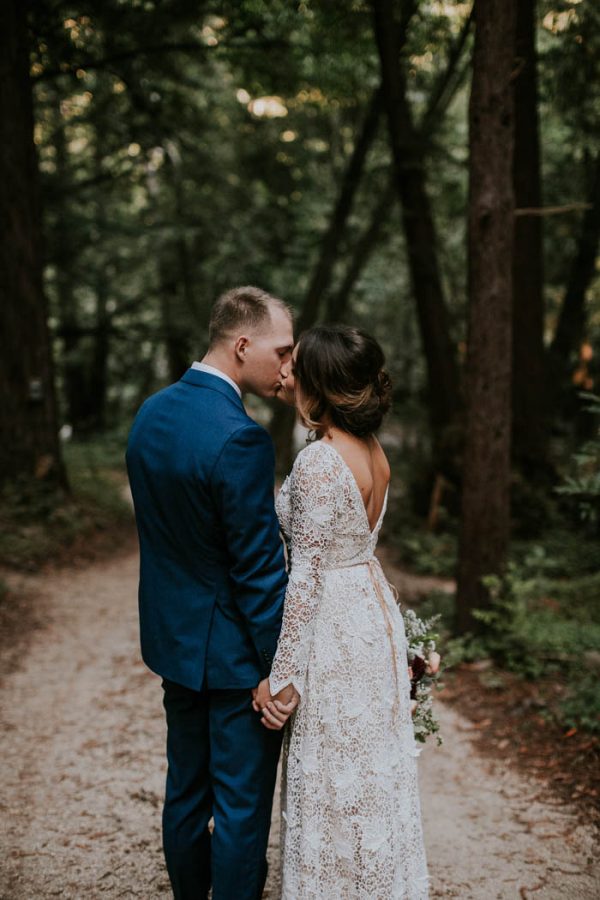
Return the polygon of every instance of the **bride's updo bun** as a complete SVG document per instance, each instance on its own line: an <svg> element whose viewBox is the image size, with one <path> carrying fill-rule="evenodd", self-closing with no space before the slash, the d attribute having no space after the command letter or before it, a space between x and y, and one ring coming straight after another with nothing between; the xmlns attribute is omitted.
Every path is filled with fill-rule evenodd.
<svg viewBox="0 0 600 900"><path fill-rule="evenodd" d="M322 325L310 329L300 336L294 368L297 406L302 420L308 428L318 431L324 416L329 416L333 425L358 437L365 437L377 431L391 403L392 386L389 376L383 367L385 362L383 351L377 341L361 329L345 326L330 326Z"/></svg>

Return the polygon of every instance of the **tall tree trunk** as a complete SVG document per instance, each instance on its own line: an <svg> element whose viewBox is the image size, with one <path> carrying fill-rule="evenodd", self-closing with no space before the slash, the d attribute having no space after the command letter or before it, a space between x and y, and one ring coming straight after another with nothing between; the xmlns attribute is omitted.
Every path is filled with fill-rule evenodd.
<svg viewBox="0 0 600 900"><path fill-rule="evenodd" d="M394 188L395 181L381 196L372 213L369 225L353 248L349 265L339 288L335 293L330 295L327 306L326 319L330 322L342 322L347 312L350 295L373 250L377 245L384 226L387 222L390 211L396 199Z"/></svg>
<svg viewBox="0 0 600 900"><path fill-rule="evenodd" d="M469 218L469 313L467 375L467 426L464 465L457 593L457 626L461 632L476 627L473 609L484 607L489 600L488 592L482 582L483 576L501 573L505 564L510 526L511 364L512 269L514 201L512 179L514 132L514 98L511 80L514 61L514 34L517 0L476 0L475 13L476 31L473 64L473 78L469 112L470 175Z"/></svg>
<svg viewBox="0 0 600 900"><path fill-rule="evenodd" d="M160 249L157 264L159 281L162 340L165 349L170 383L179 380L191 363L190 321L195 322L197 311L193 296L188 248L183 237L176 236L166 240ZM183 192L180 180L180 152L175 142L167 141L167 183L172 204L169 208L169 213L178 224L183 219ZM160 200L159 182L154 174L148 174L146 181L148 193L159 210ZM135 87L133 96L140 107L145 110L145 103ZM155 138L157 145L161 142L162 136L157 130Z"/></svg>
<svg viewBox="0 0 600 900"><path fill-rule="evenodd" d="M109 282L106 272L108 260L102 260L95 281L96 308L94 337L91 358L86 361L87 377L86 381L87 391L87 431L92 432L101 431L106 425L106 409L108 385L108 361L110 349L111 319L108 309L109 291ZM96 222L100 239L106 241L108 228L106 203L103 191L99 191L96 206ZM102 174L101 134L96 127L94 153L95 177L100 178Z"/></svg>
<svg viewBox="0 0 600 900"><path fill-rule="evenodd" d="M66 414L75 434L84 436L101 430L105 424L105 412L108 381L108 356L110 345L111 320L108 311L109 288L105 260L101 260L96 273L94 288L96 297L95 323L91 328L83 323L74 290L72 260L78 251L76 235L68 229L69 207L69 189L61 193L60 210L53 233L59 315L61 324L60 331L63 338L63 353L62 368ZM69 164L64 128L57 102L58 118L55 131L57 177L62 184L66 182ZM99 191L94 207L100 250L107 232L105 192ZM95 126L94 177L100 181L102 174L100 144L102 140L100 129Z"/></svg>
<svg viewBox="0 0 600 900"><path fill-rule="evenodd" d="M88 391L87 426L89 432L101 432L106 426L106 412L108 385L108 363L110 350L111 318L108 312L108 304L109 292L108 281L103 271L97 274L95 287L96 301L96 318L93 348L89 364Z"/></svg>
<svg viewBox="0 0 600 900"><path fill-rule="evenodd" d="M77 248L73 246L73 237L68 228L70 191L67 186L57 198L59 212L52 233L52 259L56 272L56 287L62 344L61 369L66 418L76 434L85 429L87 390L87 375L84 355L81 345L83 340L78 315L71 264L77 253ZM64 186L67 182L69 163L65 132L60 106L60 97L57 93L55 103L54 141L56 153L56 172L58 182Z"/></svg>
<svg viewBox="0 0 600 900"><path fill-rule="evenodd" d="M565 294L551 348L551 356L553 367L553 380L555 384L555 396L560 395L561 391L568 382L569 376L577 360L577 355L585 332L585 300L587 290L595 274L595 266L600 244L600 152L593 161L588 198L589 208L584 212L577 248L572 263Z"/></svg>
<svg viewBox="0 0 600 900"><path fill-rule="evenodd" d="M430 142L432 134L437 128L465 77L470 63L469 58L464 65L460 66L472 26L474 12L473 7L465 20L459 33L449 49L445 67L440 73L432 88L425 111L418 127L423 142Z"/></svg>
<svg viewBox="0 0 600 900"><path fill-rule="evenodd" d="M448 313L444 299L436 250L437 238L427 189L422 142L414 124L406 92L406 86L397 44L398 24L395 19L392 0L372 0L375 33L380 59L383 90L398 193L402 208L402 218L412 285L416 303L421 338L427 363L429 406L434 442L438 443L442 432L454 419L459 407L459 381L454 349L450 334Z"/></svg>
<svg viewBox="0 0 600 900"><path fill-rule="evenodd" d="M528 479L546 470L548 427L547 381L545 375L542 227L543 217L538 215L524 215L515 217L513 272L513 379L512 388L513 422L513 459ZM520 0L517 6L515 46L517 75L514 82L515 134L513 177L516 208L537 208L541 206L540 154L535 33L536 27L536 0Z"/></svg>
<svg viewBox="0 0 600 900"><path fill-rule="evenodd" d="M50 483L67 486L59 447L51 352L42 279L43 268L37 162L33 137L33 111L27 31L27 5L16 0L7 0L0 8L0 216L4 229L0 252L0 333L3 339L0 360L0 485L21 477L26 480L45 479Z"/></svg>
<svg viewBox="0 0 600 900"><path fill-rule="evenodd" d="M298 322L298 331L300 332L312 326L317 319L320 301L329 284L338 253L338 249L362 174L368 152L375 138L382 108L382 90L378 89L373 95L351 157L343 178L338 197L326 232L321 243L319 257L303 302Z"/></svg>
<svg viewBox="0 0 600 900"><path fill-rule="evenodd" d="M373 210L369 224L350 253L351 260L345 275L337 292L329 297L326 316L329 321L341 321L346 314L350 294L379 241L384 226L396 198L396 179L395 174L386 186ZM464 52L472 22L472 11L467 18L460 32L450 49L445 67L434 84L424 115L417 128L423 148L430 149L432 137L443 119L444 113L450 103L462 81L464 73L459 70L459 63ZM404 6L404 19L407 24L414 10ZM406 24L401 32L401 36L405 34Z"/></svg>
<svg viewBox="0 0 600 900"><path fill-rule="evenodd" d="M188 343L188 336L184 333L179 316L180 300L178 290L178 275L174 274L175 266L170 253L174 248L168 247L162 250L163 255L159 263L160 275L160 300L162 327L166 352L170 382L174 382L180 379L190 365L190 359Z"/></svg>

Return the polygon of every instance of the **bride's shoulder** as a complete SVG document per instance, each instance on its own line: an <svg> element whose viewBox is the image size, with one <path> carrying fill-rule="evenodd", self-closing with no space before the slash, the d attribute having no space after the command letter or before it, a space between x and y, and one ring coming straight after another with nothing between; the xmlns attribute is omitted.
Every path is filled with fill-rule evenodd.
<svg viewBox="0 0 600 900"><path fill-rule="evenodd" d="M293 477L324 474L331 475L339 475L343 469L341 457L334 449L320 440L312 442L300 451L296 457L292 471Z"/></svg>

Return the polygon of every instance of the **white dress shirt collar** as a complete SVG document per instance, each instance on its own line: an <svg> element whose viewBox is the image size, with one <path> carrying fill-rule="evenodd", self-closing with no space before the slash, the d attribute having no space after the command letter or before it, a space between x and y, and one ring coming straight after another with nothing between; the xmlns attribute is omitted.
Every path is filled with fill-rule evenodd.
<svg viewBox="0 0 600 900"><path fill-rule="evenodd" d="M242 394L238 385L226 374L214 367L202 362L194 361L191 368L202 371L220 378L227 382L236 392L241 399Z"/></svg>

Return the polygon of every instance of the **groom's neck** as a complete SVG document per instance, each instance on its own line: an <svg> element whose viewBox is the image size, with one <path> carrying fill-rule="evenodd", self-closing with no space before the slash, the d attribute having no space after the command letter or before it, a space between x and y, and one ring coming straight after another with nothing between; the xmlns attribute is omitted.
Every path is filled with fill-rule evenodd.
<svg viewBox="0 0 600 900"><path fill-rule="evenodd" d="M227 353L216 348L208 351L201 361L203 363L217 369L225 374L230 378L241 388L240 377L239 371L233 362L229 358Z"/></svg>

